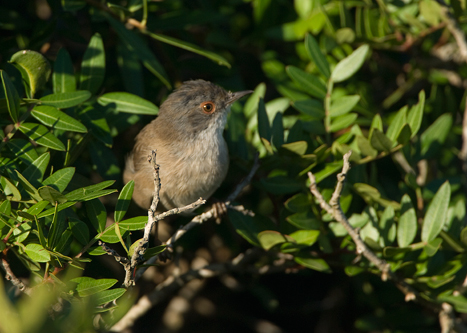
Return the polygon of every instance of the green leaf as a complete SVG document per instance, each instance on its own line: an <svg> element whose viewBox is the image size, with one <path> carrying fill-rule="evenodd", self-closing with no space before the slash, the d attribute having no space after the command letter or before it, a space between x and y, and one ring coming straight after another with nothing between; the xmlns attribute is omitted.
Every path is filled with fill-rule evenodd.
<svg viewBox="0 0 467 333"><path fill-rule="evenodd" d="M138 96L125 92L110 92L112 93L107 93L98 98L98 103L104 106L111 104L116 104L116 110L120 112L124 112L136 114L157 115L159 110L157 106L150 102Z"/></svg>
<svg viewBox="0 0 467 333"><path fill-rule="evenodd" d="M23 50L17 52L11 57L10 61L21 73L22 77L30 91L28 95L31 99L35 94L35 93L45 85L49 77L51 72L51 68L49 63L47 59L41 54L35 51L29 50Z"/></svg>
<svg viewBox="0 0 467 333"><path fill-rule="evenodd" d="M116 180L108 180L99 183L81 188L75 190L66 194L67 199L71 201L77 201L83 198L84 196L95 193L99 193L99 191L104 189L114 184ZM111 189L112 193L116 191L117 190L112 190ZM90 200L92 199L88 199L86 200Z"/></svg>
<svg viewBox="0 0 467 333"><path fill-rule="evenodd" d="M18 93L6 72L0 69L0 75L2 80L3 88L7 104L7 107L11 118L15 123L18 122L20 107L20 99Z"/></svg>
<svg viewBox="0 0 467 333"><path fill-rule="evenodd" d="M296 192L302 188L302 183L296 180L283 176L276 176L278 177L264 178L260 180L263 187L269 192L276 194L290 194Z"/></svg>
<svg viewBox="0 0 467 333"><path fill-rule="evenodd" d="M32 140L43 146L56 150L65 151L65 147L61 141L50 132L47 128L42 125L33 123L22 123L19 128L21 132L22 132Z"/></svg>
<svg viewBox="0 0 467 333"><path fill-rule="evenodd" d="M378 129L375 128L372 133L371 137L371 141L370 141L372 146L379 151L385 151L389 152L393 145L393 142L388 138Z"/></svg>
<svg viewBox="0 0 467 333"><path fill-rule="evenodd" d="M74 12L79 10L85 7L86 6L86 2L83 0L62 0L61 2L63 10L65 11L69 11Z"/></svg>
<svg viewBox="0 0 467 333"><path fill-rule="evenodd" d="M397 240L399 247L404 248L410 245L413 241L416 235L417 229L417 217L410 198L406 193L401 200L401 214L397 230Z"/></svg>
<svg viewBox="0 0 467 333"><path fill-rule="evenodd" d="M380 234L382 238L383 246L387 246L391 244L395 240L396 232L396 226L394 223L395 212L393 207L389 204L385 209L383 213L380 218L379 224Z"/></svg>
<svg viewBox="0 0 467 333"><path fill-rule="evenodd" d="M156 255L164 251L165 251L166 247L165 245L162 245L151 248L148 248L144 254L144 258L147 260Z"/></svg>
<svg viewBox="0 0 467 333"><path fill-rule="evenodd" d="M94 94L96 94L103 82L105 74L105 51L102 38L99 33L95 33L92 37L84 54L81 66L80 86L79 87L80 90L86 90Z"/></svg>
<svg viewBox="0 0 467 333"><path fill-rule="evenodd" d="M114 288L116 289L104 290L94 294L93 297L94 303L92 303L97 305L97 306L105 304L113 301L117 299L123 295L126 291L126 289L122 288Z"/></svg>
<svg viewBox="0 0 467 333"><path fill-rule="evenodd" d="M316 40L311 34L307 34L305 38L305 47L308 55L314 62L319 71L328 79L331 74L329 64L325 56L321 51Z"/></svg>
<svg viewBox="0 0 467 333"><path fill-rule="evenodd" d="M341 82L348 79L352 76L359 70L362 65L369 50L369 46L365 44L361 46L354 51L350 55L343 59L338 63L334 69L331 74L331 80L334 82Z"/></svg>
<svg viewBox="0 0 467 333"><path fill-rule="evenodd" d="M30 193L31 198L32 198L38 201L41 201L41 197L39 195L38 191L24 176L20 174L18 170L15 170L18 177L18 180L23 190L24 189L29 195Z"/></svg>
<svg viewBox="0 0 467 333"><path fill-rule="evenodd" d="M57 202L60 204L64 203L68 201L66 197L56 190L51 187L47 186L46 186L39 188L39 190L38 191L42 199L47 201L51 203L51 204L55 204Z"/></svg>
<svg viewBox="0 0 467 333"><path fill-rule="evenodd" d="M77 282L78 284L76 288L77 292L78 292L79 296L83 297L95 294L101 291L106 290L113 286L113 285L119 281L115 279L99 279L97 280L92 278L86 277L76 278L71 280L71 282Z"/></svg>
<svg viewBox="0 0 467 333"><path fill-rule="evenodd" d="M439 234L443 228L446 221L451 193L450 183L447 180L439 189L436 194L433 198L426 212L423 224L421 236L422 241L429 242L436 238Z"/></svg>
<svg viewBox="0 0 467 333"><path fill-rule="evenodd" d="M373 148L368 139L360 135L357 135L356 137L357 145L360 150L360 152L364 155L368 156L375 157L377 156L378 152L377 150Z"/></svg>
<svg viewBox="0 0 467 333"><path fill-rule="evenodd" d="M50 154L51 153L47 152L38 157L33 163L26 168L23 172L24 177L29 180L32 184L37 185L33 183L41 183L47 167L50 160Z"/></svg>
<svg viewBox="0 0 467 333"><path fill-rule="evenodd" d="M119 224L120 228L126 230L133 231L140 230L144 229L145 226L148 221L148 217L146 214L145 216L141 216L135 217L121 221Z"/></svg>
<svg viewBox="0 0 467 333"><path fill-rule="evenodd" d="M132 180L126 184L123 188L118 198L116 205L114 214L114 218L115 222L120 222L123 218L127 211L130 204L134 188L134 181Z"/></svg>
<svg viewBox="0 0 467 333"><path fill-rule="evenodd" d="M353 109L359 101L361 96L357 95L350 95L348 96L342 96L338 98L331 103L330 111L330 115L331 117L335 117L343 115L353 110Z"/></svg>
<svg viewBox="0 0 467 333"><path fill-rule="evenodd" d="M258 234L262 231L259 225L254 223L254 221L252 217L243 214L234 210L228 210L228 214L229 220L232 224L238 234L239 234L244 238L250 243L255 246L261 246L261 245L258 239Z"/></svg>
<svg viewBox="0 0 467 333"><path fill-rule="evenodd" d="M285 203L285 207L289 210L296 213L301 212L305 212L309 210L310 210L311 204L310 200L309 200L307 195L303 193L299 193L288 199Z"/></svg>
<svg viewBox="0 0 467 333"><path fill-rule="evenodd" d="M43 209L50 203L47 201L41 201L31 206L27 211L28 213L32 215L37 215L43 211Z"/></svg>
<svg viewBox="0 0 467 333"><path fill-rule="evenodd" d="M312 230L319 229L321 225L320 221L316 218L314 216L311 212L304 212L300 213L297 213L286 217L287 222L288 222L294 226L301 229Z"/></svg>
<svg viewBox="0 0 467 333"><path fill-rule="evenodd" d="M315 97L322 99L326 96L326 87L324 83L317 77L302 70L296 67L292 66L287 66L286 71L289 76L296 84L300 89Z"/></svg>
<svg viewBox="0 0 467 333"><path fill-rule="evenodd" d="M76 90L76 81L73 68L73 65L69 54L65 48L61 48L58 53L54 65L54 70L52 79L53 81L53 85L54 93L68 92L72 92Z"/></svg>
<svg viewBox="0 0 467 333"><path fill-rule="evenodd" d="M4 177L0 177L0 184L1 184L6 195L10 195L9 194L13 195L13 199L16 201L20 201L22 197L20 192L17 188L8 178ZM8 189L10 193L6 193Z"/></svg>
<svg viewBox="0 0 467 333"><path fill-rule="evenodd" d="M354 113L349 113L351 114L347 114L340 116L339 116L333 119L330 128L331 132L336 132L353 125L358 117L358 114Z"/></svg>
<svg viewBox="0 0 467 333"><path fill-rule="evenodd" d="M142 65L138 57L135 53L128 49L126 44L120 41L117 45L117 60L121 73L121 77L126 91L142 97L144 96L144 89L143 74Z"/></svg>
<svg viewBox="0 0 467 333"><path fill-rule="evenodd" d="M421 144L421 154L426 158L433 156L439 149L444 143L448 135L451 131L452 125L452 115L448 113L442 115L423 132L420 138Z"/></svg>
<svg viewBox="0 0 467 333"><path fill-rule="evenodd" d="M203 49L196 45L171 37L147 31L146 32L149 36L157 40L186 50L203 56L215 62L220 65L227 66L225 67L231 68L230 63L223 57L213 52Z"/></svg>
<svg viewBox="0 0 467 333"><path fill-rule="evenodd" d="M325 115L324 107L322 102L312 99L308 99L306 100L301 100L293 102L292 106L299 111L305 114L313 117L317 119L323 119Z"/></svg>
<svg viewBox="0 0 467 333"><path fill-rule="evenodd" d="M419 103L418 103L411 108L407 116L407 121L410 127L412 135L412 139L418 132L420 128L422 120L424 108L425 100L425 93L423 89L419 94Z"/></svg>
<svg viewBox="0 0 467 333"><path fill-rule="evenodd" d="M50 255L44 247L39 244L31 243L27 245L26 244L25 251L26 253L33 261L38 262L47 262L51 260Z"/></svg>
<svg viewBox="0 0 467 333"><path fill-rule="evenodd" d="M441 238L435 238L434 240L428 241L425 247L425 251L429 257L431 257L435 255L438 250L440 246L443 241Z"/></svg>
<svg viewBox="0 0 467 333"><path fill-rule="evenodd" d="M307 258L295 257L294 260L299 264L305 267L318 271L326 273L330 273L332 272L329 266L323 259Z"/></svg>
<svg viewBox="0 0 467 333"><path fill-rule="evenodd" d="M107 219L107 215L105 207L99 199L94 199L86 202L85 205L87 216L93 226L99 233L105 230L106 221Z"/></svg>
<svg viewBox="0 0 467 333"><path fill-rule="evenodd" d="M42 105L36 105L31 112L31 115L45 125L58 129L69 131L84 133L87 132L86 127L77 120L69 116L65 113L52 106Z"/></svg>
<svg viewBox="0 0 467 333"><path fill-rule="evenodd" d="M58 205L57 212L61 212L60 211L69 207L73 206L76 202L70 201L65 202L67 203L60 204ZM37 217L40 218L44 217L49 216L55 213L55 207L54 207L40 213Z"/></svg>
<svg viewBox="0 0 467 333"><path fill-rule="evenodd" d="M400 133L401 133L402 129L407 122L407 112L408 108L409 107L405 106L400 109L392 120L387 130L386 135L394 144L396 143Z"/></svg>
<svg viewBox="0 0 467 333"><path fill-rule="evenodd" d="M263 248L263 249L268 250L275 246L275 245L283 243L288 241L285 235L284 235L279 232L270 230L266 230L258 233L257 238Z"/></svg>
<svg viewBox="0 0 467 333"><path fill-rule="evenodd" d="M258 132L261 138L263 138L270 142L271 140L271 129L270 125L263 98L259 98L258 109Z"/></svg>
<svg viewBox="0 0 467 333"><path fill-rule="evenodd" d="M284 143L284 134L283 119L282 114L281 112L277 112L274 118L271 129L272 133L272 143L275 147L279 147L283 145Z"/></svg>
<svg viewBox="0 0 467 333"><path fill-rule="evenodd" d="M280 147L283 152L285 151L291 153L296 154L300 156L304 155L306 152L308 147L308 143L305 141L295 141L297 142L293 142L284 144Z"/></svg>
<svg viewBox="0 0 467 333"><path fill-rule="evenodd" d="M141 37L134 32L129 30L120 22L116 20L109 15L105 14L107 19L121 40L126 46L130 51L137 55L142 62L145 67L152 73L161 80L161 81L167 88L171 88L168 77L163 67L156 58L152 52L141 38Z"/></svg>
<svg viewBox="0 0 467 333"><path fill-rule="evenodd" d="M89 242L89 231L87 225L83 222L79 220L73 219L69 221L69 226L76 240L84 246L85 245Z"/></svg>
<svg viewBox="0 0 467 333"><path fill-rule="evenodd" d="M29 142L25 140L21 139L13 139L8 141L7 140L7 144L10 149L15 155L17 157L27 164L28 165L33 162L38 158L38 155L33 145Z"/></svg>
<svg viewBox="0 0 467 333"><path fill-rule="evenodd" d="M67 108L71 107L76 106L88 100L92 95L89 91L79 90L80 91L67 92L63 92L47 95L41 98L40 99L42 105L49 105L54 106L58 108Z"/></svg>
<svg viewBox="0 0 467 333"><path fill-rule="evenodd" d="M334 174L340 170L342 169L343 163L342 161L338 161L336 162L326 163L325 168L315 173L314 173L316 180L317 183L321 182L324 179L329 176Z"/></svg>
<svg viewBox="0 0 467 333"><path fill-rule="evenodd" d="M309 246L313 245L318 239L320 232L319 230L298 230L289 235L299 244Z"/></svg>
<svg viewBox="0 0 467 333"><path fill-rule="evenodd" d="M91 106L84 109L80 115L81 119L85 125L93 135L103 143L108 146L110 146L114 143L110 132L110 128L104 115L101 113L102 109L100 106L96 107Z"/></svg>
<svg viewBox="0 0 467 333"><path fill-rule="evenodd" d="M75 168L73 167L68 167L66 168L60 169L43 181L44 186L45 185L49 185L54 188L60 192L63 192L66 188L71 180L75 172ZM67 196L68 200L71 200L68 195Z"/></svg>

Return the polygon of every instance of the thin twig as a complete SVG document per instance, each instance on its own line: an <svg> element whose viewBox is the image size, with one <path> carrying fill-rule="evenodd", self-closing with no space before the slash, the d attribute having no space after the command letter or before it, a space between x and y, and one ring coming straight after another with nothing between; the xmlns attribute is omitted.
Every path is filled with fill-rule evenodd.
<svg viewBox="0 0 467 333"><path fill-rule="evenodd" d="M0 262L0 266L3 268L6 273L5 278L10 281L16 287L21 291L28 295L32 294L31 293L31 288L27 287L19 278L18 279L11 269L9 264L7 260L3 257Z"/></svg>
<svg viewBox="0 0 467 333"><path fill-rule="evenodd" d="M153 291L142 297L139 300L125 315L119 322L112 327L111 331L120 332L132 326L136 320L145 314L149 310L156 305L165 300L171 295L192 280L197 279L212 278L230 272L248 272L251 274L257 274L261 275L284 271L293 265L296 265L293 260L287 261L279 261L275 264L259 267L253 263L264 250L256 248L240 254L229 262L225 263L215 263L206 265L199 269L193 269L177 277L171 276L157 286Z"/></svg>
<svg viewBox="0 0 467 333"><path fill-rule="evenodd" d="M344 162L342 172L337 175L338 182L334 192L329 203L327 203L317 187L316 180L314 176L311 172L307 172L311 183L310 188L311 193L316 197L321 207L333 217L338 222L344 227L353 240L356 245L358 254L362 255L366 258L381 271L381 277L384 282L389 279L394 281L396 285L406 296L406 301L415 300L436 311L440 310L439 306L426 300L419 295L419 293L404 281L398 278L390 268L389 264L384 260L376 256L375 253L370 250L361 238L357 230L352 227L340 206L340 198L343 189L346 176L350 167L349 159L351 154L351 150L343 156Z"/></svg>
<svg viewBox="0 0 467 333"><path fill-rule="evenodd" d="M447 23L447 27L453 36L459 48L460 55L465 62L467 62L467 44L464 32L459 26L457 21L450 11L450 6L443 0L437 0L441 7L441 11L444 15Z"/></svg>
<svg viewBox="0 0 467 333"><path fill-rule="evenodd" d="M174 233L165 243L167 246L166 251L173 252L173 245L187 232L193 228L213 218L215 214L215 209L211 207L211 209L201 214L194 217L190 222L183 226ZM227 208L232 209L238 210L247 215L252 215L252 213L242 207L244 206L233 206L230 204L251 181L252 178L258 169L259 167L259 157L256 153L253 165L248 175L239 183L231 194L227 198L225 202ZM136 273L135 280L138 280L147 269L149 267L147 266L138 269ZM159 258L159 254L145 261L147 265L154 264Z"/></svg>

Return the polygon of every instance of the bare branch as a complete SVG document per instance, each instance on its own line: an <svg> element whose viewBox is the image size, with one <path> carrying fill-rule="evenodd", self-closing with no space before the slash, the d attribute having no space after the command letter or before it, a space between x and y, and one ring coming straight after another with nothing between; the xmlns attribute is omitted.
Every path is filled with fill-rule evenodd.
<svg viewBox="0 0 467 333"><path fill-rule="evenodd" d="M459 26L457 21L450 11L450 6L443 0L436 0L441 6L441 11L446 18L447 23L447 27L453 36L459 48L460 55L465 62L467 62L467 44L464 32Z"/></svg>
<svg viewBox="0 0 467 333"><path fill-rule="evenodd" d="M10 281L11 281L13 285L26 294L29 295L31 294L31 288L27 287L19 278L18 279L11 269L9 264L7 260L3 257L0 262L0 266L3 268L6 273L5 278Z"/></svg>
<svg viewBox="0 0 467 333"><path fill-rule="evenodd" d="M390 268L389 264L384 260L376 256L374 252L370 250L361 238L357 230L352 227L340 206L340 198L343 189L346 176L350 166L349 159L352 152L350 151L343 156L344 162L342 172L337 175L338 182L329 204L324 199L324 198L317 188L316 180L313 174L309 171L308 175L311 182L310 189L311 193L316 197L321 207L332 216L338 222L344 227L355 243L357 248L357 254L362 255L380 270L382 279L385 281L389 279L393 280L398 288L406 295L406 301L415 300L425 305L431 309L437 311L441 310L438 306L420 297L419 293L404 281L398 278Z"/></svg>

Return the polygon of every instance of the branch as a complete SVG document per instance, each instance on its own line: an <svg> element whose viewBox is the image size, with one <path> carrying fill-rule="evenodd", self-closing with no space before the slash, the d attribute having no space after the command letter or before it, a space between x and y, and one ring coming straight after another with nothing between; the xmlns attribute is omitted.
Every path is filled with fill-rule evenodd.
<svg viewBox="0 0 467 333"><path fill-rule="evenodd" d="M229 262L225 263L217 263L206 265L199 269L193 269L177 277L171 276L161 283L151 292L141 297L137 303L131 308L119 322L112 327L111 331L120 332L132 326L136 320L145 314L149 310L156 305L167 299L172 294L192 280L197 279L212 278L227 273L237 271L263 275L278 272L283 272L296 263L293 260L285 261L280 260L273 264L260 267L252 263L257 257L265 251L256 247L240 254L235 258Z"/></svg>
<svg viewBox="0 0 467 333"><path fill-rule="evenodd" d="M10 281L16 287L21 291L28 295L31 295L31 288L27 287L19 278L17 278L11 269L9 264L7 260L3 257L0 262L0 266L5 270L6 274L5 278Z"/></svg>
<svg viewBox="0 0 467 333"><path fill-rule="evenodd" d="M174 244L187 232L196 226L197 226L214 217L215 215L215 209L211 207L211 209L201 214L196 216L188 223L176 231L165 243L167 246L166 251L172 252ZM252 178L258 169L259 167L259 155L256 153L253 166L250 171L248 175L239 183L231 194L226 198L225 205L230 209L234 209L248 215L253 214L242 207L244 206L233 206L230 204L251 181ZM138 269L136 273L135 280L138 280L147 269L149 267L147 266ZM161 256L157 255L146 261L146 264L150 265L156 262ZM171 211L161 214L161 215L169 213Z"/></svg>
<svg viewBox="0 0 467 333"><path fill-rule="evenodd" d="M450 11L450 6L443 0L435 0L441 5L441 11L444 15L446 17L447 27L453 36L456 41L457 45L458 45L460 54L463 61L467 62L467 44L464 32L459 26L457 21Z"/></svg>
<svg viewBox="0 0 467 333"><path fill-rule="evenodd" d="M310 191L317 199L321 207L328 213L338 222L344 227L356 245L357 249L357 253L362 255L366 258L381 271L381 277L383 281L390 279L394 281L396 285L405 295L406 301L415 300L438 312L440 311L439 305L434 304L420 297L419 293L403 280L398 278L390 268L389 264L384 260L378 257L366 245L361 238L357 230L352 227L340 206L340 198L344 185L345 179L350 168L349 158L352 152L350 151L343 156L344 162L342 172L337 175L338 181L334 192L329 203L327 203L317 187L316 180L312 173L308 171L308 176L310 180Z"/></svg>

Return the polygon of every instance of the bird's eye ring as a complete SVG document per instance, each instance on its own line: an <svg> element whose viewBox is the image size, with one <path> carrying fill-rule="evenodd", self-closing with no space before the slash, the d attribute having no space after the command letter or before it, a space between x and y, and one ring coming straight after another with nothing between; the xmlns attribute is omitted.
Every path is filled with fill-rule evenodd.
<svg viewBox="0 0 467 333"><path fill-rule="evenodd" d="M208 114L212 114L215 110L216 108L214 103L210 101L206 102L202 102L200 106L204 113Z"/></svg>

